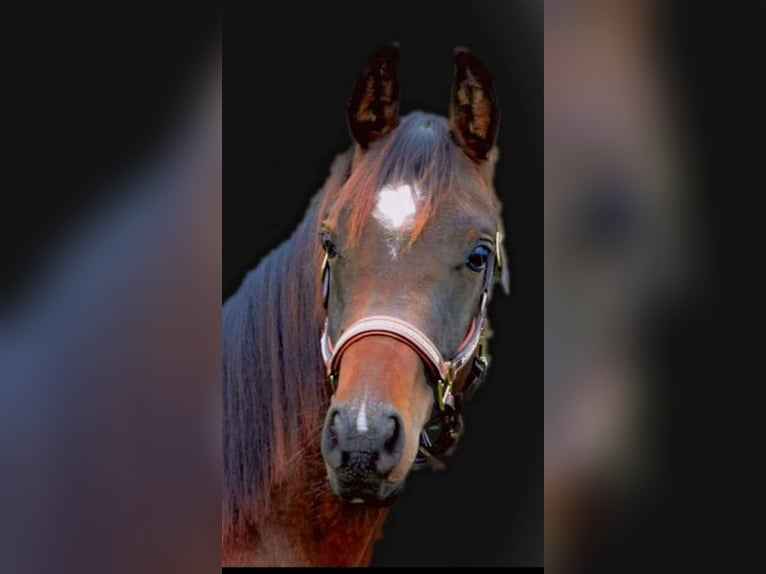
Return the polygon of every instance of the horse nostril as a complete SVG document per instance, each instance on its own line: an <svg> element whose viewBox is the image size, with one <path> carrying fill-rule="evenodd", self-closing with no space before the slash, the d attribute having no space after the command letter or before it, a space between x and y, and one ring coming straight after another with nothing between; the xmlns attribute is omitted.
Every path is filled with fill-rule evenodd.
<svg viewBox="0 0 766 574"><path fill-rule="evenodd" d="M339 416L339 412L335 412L331 417L330 424L330 430L335 434L337 434L336 424Z"/></svg>
<svg viewBox="0 0 766 574"><path fill-rule="evenodd" d="M327 463L333 468L338 468L342 463L342 453L340 447L340 441L343 435L341 434L344 426L342 413L336 409L330 413L322 435L321 447L323 455Z"/></svg>
<svg viewBox="0 0 766 574"><path fill-rule="evenodd" d="M398 443L400 432L400 425L398 416L393 415L389 418L389 422L391 429L389 438L385 441L384 446L387 453L392 453L396 450Z"/></svg>
<svg viewBox="0 0 766 574"><path fill-rule="evenodd" d="M345 418L341 413L340 410L336 410L331 416L330 423L330 429L337 439L338 436L343 436L347 431L347 424Z"/></svg>
<svg viewBox="0 0 766 574"><path fill-rule="evenodd" d="M402 420L398 413L394 413L387 418L385 424L385 429L381 436L386 437L382 444L377 463L377 469L380 474L387 475L399 462L403 454L405 445L405 435Z"/></svg>
<svg viewBox="0 0 766 574"><path fill-rule="evenodd" d="M335 413L332 417L330 421L328 432L328 440L333 447L337 446L338 440L338 432L336 426L336 421L338 417L338 413Z"/></svg>

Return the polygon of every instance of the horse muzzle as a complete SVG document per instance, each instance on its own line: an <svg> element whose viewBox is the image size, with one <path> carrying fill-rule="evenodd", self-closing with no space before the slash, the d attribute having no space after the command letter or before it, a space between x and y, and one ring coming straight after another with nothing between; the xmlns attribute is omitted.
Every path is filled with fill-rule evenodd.
<svg viewBox="0 0 766 574"><path fill-rule="evenodd" d="M401 483L389 481L389 475L402 459L406 441L404 425L400 414L391 405L377 405L373 408L354 402L338 403L328 411L322 435L322 452L328 471L328 479L335 494L345 501L353 503L364 503L374 505L386 505L392 503L401 487Z"/></svg>

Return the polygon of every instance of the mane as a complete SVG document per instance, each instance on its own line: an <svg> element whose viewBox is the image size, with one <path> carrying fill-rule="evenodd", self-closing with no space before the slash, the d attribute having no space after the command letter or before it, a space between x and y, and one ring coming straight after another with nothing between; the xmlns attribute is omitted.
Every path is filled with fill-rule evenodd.
<svg viewBox="0 0 766 574"><path fill-rule="evenodd" d="M483 181L477 169L464 155L452 139L447 119L437 115L416 111L402 117L399 126L379 141L374 143L367 152L354 158L353 170L343 184L325 195L320 212L327 214L326 221L319 221L334 227L343 211L347 224L348 241L353 244L360 236L375 205L378 192L387 184L407 183L418 185L422 194L417 216L410 233L410 244L418 238L426 224L442 204L448 199L455 200L466 209L488 201L487 211L499 214L499 206L493 193L475 194L470 186L460 185L459 174L473 171L479 181Z"/></svg>
<svg viewBox="0 0 766 574"><path fill-rule="evenodd" d="M223 418L223 537L238 537L254 527L269 505L272 486L285 479L289 470L291 480L301 468L301 455L312 441L317 444L329 398L319 344L322 326L321 301L318 272L321 261L320 244L316 234L317 210L319 199L327 189L339 186L347 171L350 156L348 152L337 157L325 187L313 200L303 220L291 237L273 251L247 276L238 290L224 305L222 318Z"/></svg>

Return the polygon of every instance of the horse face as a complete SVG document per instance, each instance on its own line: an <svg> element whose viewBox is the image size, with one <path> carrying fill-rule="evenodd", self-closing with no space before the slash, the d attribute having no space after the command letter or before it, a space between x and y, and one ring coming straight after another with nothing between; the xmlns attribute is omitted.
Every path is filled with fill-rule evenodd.
<svg viewBox="0 0 766 574"><path fill-rule="evenodd" d="M450 120L418 112L400 119L390 111L398 108L394 50L390 47L371 56L369 65L358 81L349 109L349 123L357 145L345 190L352 199L323 222L320 237L330 261L330 286L327 304L328 336L336 342L350 325L367 317L385 315L405 321L429 337L444 358L450 358L459 348L479 311L486 276L499 226L499 210L491 185L494 157L489 153L494 143L498 116L491 90L491 79L475 58L464 50L456 53L457 73ZM336 390L323 427L322 448L331 487L343 500L386 505L394 500L416 458L421 430L431 416L435 401L433 377L418 353L410 345L389 336L373 334L355 341L343 354ZM354 227L365 204L369 211L361 226Z"/></svg>

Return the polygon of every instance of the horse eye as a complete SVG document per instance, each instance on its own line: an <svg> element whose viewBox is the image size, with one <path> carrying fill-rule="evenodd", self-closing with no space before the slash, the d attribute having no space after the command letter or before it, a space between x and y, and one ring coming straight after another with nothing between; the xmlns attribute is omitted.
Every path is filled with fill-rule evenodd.
<svg viewBox="0 0 766 574"><path fill-rule="evenodd" d="M485 245L477 245L467 259L466 264L471 270L479 272L486 268L488 259L491 253L490 248Z"/></svg>
<svg viewBox="0 0 766 574"><path fill-rule="evenodd" d="M337 249L329 233L324 233L322 236L322 243L323 247L328 255L329 258L333 258L337 256Z"/></svg>

